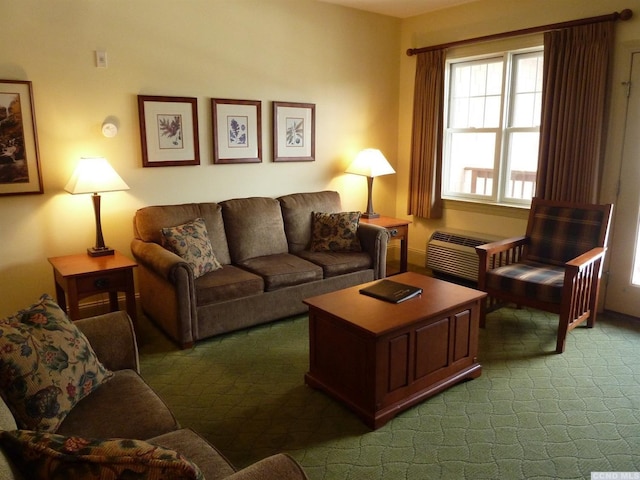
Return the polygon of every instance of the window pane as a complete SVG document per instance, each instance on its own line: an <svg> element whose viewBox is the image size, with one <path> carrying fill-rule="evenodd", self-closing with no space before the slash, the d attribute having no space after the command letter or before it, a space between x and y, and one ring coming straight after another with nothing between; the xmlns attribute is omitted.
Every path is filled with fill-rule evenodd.
<svg viewBox="0 0 640 480"><path fill-rule="evenodd" d="M448 124L450 128L494 128L499 127L501 102L502 74L503 67L501 58L470 62L465 62L451 65L449 109L449 119Z"/></svg>
<svg viewBox="0 0 640 480"><path fill-rule="evenodd" d="M531 199L535 192L535 183L537 171L539 132L516 132L509 135L509 168L507 173L505 197L519 199Z"/></svg>
<svg viewBox="0 0 640 480"><path fill-rule="evenodd" d="M450 138L450 158L447 189L450 193L467 193L485 195L491 195L493 190L493 177L495 153L495 133L451 133Z"/></svg>
<svg viewBox="0 0 640 480"><path fill-rule="evenodd" d="M535 127L540 125L543 56L542 52L513 55L513 73L512 114L509 124L512 127Z"/></svg>

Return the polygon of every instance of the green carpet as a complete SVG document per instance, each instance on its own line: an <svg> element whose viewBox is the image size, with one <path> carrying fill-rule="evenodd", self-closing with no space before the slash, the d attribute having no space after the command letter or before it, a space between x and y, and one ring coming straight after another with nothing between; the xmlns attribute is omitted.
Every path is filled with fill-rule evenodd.
<svg viewBox="0 0 640 480"><path fill-rule="evenodd" d="M461 383L404 412L376 431L371 431L350 411L324 394L305 386L303 377L308 368L308 329L306 316L294 318L200 342L193 350L180 351L143 319L140 331L142 375L170 406L183 426L193 427L221 450L233 464L240 468L276 452L288 452L301 463L311 480L330 479L481 479L590 478L590 472L640 472L640 322L601 314L595 329L579 328L569 334L565 354L555 355L557 316L532 310L504 308L490 314L480 336L480 361L484 368L480 378Z"/></svg>

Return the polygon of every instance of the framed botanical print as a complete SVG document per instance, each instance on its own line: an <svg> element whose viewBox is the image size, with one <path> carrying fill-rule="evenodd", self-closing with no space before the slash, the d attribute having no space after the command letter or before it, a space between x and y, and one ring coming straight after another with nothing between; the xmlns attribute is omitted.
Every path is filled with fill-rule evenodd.
<svg viewBox="0 0 640 480"><path fill-rule="evenodd" d="M200 165L197 106L197 99L188 97L146 96L138 95L138 104L142 149L143 167L152 167L194 165Z"/></svg>
<svg viewBox="0 0 640 480"><path fill-rule="evenodd" d="M283 102L273 102L273 162L300 161L315 161L315 104Z"/></svg>
<svg viewBox="0 0 640 480"><path fill-rule="evenodd" d="M0 80L0 195L42 194L44 190L40 166L32 88L32 83L28 81Z"/></svg>
<svg viewBox="0 0 640 480"><path fill-rule="evenodd" d="M218 164L233 163L257 163L262 162L261 101L244 100L212 99L213 134L214 146L214 163Z"/></svg>

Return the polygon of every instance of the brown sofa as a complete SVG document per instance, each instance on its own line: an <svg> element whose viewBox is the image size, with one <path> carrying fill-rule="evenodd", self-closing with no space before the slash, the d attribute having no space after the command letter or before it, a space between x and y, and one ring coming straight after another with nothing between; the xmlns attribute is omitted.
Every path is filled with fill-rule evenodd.
<svg viewBox="0 0 640 480"><path fill-rule="evenodd" d="M135 333L128 315L122 311L80 320L75 323L87 338L103 365L114 372L114 377L78 403L64 420L56 432L63 435L90 438L127 438L144 440L150 443L178 451L198 466L207 480L226 479L303 479L307 478L300 466L287 454L278 454L262 460L237 472L221 453L193 430L180 427L175 417L166 405L145 382L140 375ZM0 452L0 479L7 480L23 478L2 449ZM6 404L0 398L0 430L17 430L16 422Z"/></svg>
<svg viewBox="0 0 640 480"><path fill-rule="evenodd" d="M311 252L312 212L339 213L342 209L339 193L332 191L291 194L277 198L257 197L226 200L219 203L200 203L144 207L134 215L134 237L130 248L138 264L138 284L142 306L145 313L184 349L205 338L302 313L308 310L302 299L385 277L388 234L384 228L361 223L356 231L362 248L362 252ZM179 256L163 247L161 229L190 222L197 218L204 218L214 253L222 268L194 279L193 269Z"/></svg>

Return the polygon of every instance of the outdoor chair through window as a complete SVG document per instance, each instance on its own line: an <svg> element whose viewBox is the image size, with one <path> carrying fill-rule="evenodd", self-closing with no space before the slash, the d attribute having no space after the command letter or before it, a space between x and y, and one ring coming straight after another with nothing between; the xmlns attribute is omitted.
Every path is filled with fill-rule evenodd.
<svg viewBox="0 0 640 480"><path fill-rule="evenodd" d="M590 328L595 324L599 288L613 205L609 204L603 205L579 204L533 198L525 236L503 240L475 247L479 257L479 273L478 288L488 293L489 298L481 310L480 326L484 328L487 309L509 302L559 314L556 354L564 351L568 332L583 322Z"/></svg>

